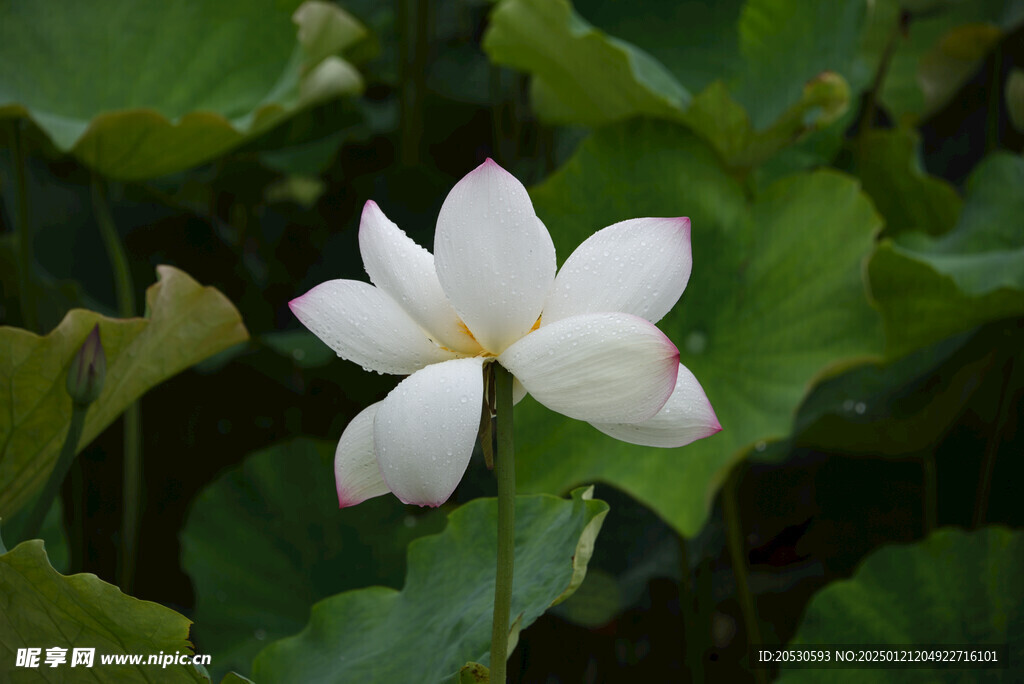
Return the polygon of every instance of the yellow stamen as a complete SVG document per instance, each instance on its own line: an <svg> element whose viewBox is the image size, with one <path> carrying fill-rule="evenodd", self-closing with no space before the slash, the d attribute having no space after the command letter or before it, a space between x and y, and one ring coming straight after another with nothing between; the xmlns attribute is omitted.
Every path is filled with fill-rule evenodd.
<svg viewBox="0 0 1024 684"><path fill-rule="evenodd" d="M481 351L476 353L474 357L492 358L496 358L497 355L484 349L468 327L461 319L457 319L457 327L476 344L481 347ZM541 324L542 316L539 316L535 323L527 333L528 334L538 330ZM460 353L442 345L438 345L443 349L455 353Z"/></svg>
<svg viewBox="0 0 1024 684"><path fill-rule="evenodd" d="M457 322L457 326L468 336L475 342L479 344L475 337L466 324L460 319Z"/></svg>

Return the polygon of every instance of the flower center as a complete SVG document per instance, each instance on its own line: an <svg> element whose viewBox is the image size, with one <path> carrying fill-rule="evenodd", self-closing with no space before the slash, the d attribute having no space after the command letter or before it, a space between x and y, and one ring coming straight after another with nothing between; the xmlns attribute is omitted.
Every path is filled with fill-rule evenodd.
<svg viewBox="0 0 1024 684"><path fill-rule="evenodd" d="M457 325L459 330L469 338L479 349L473 356L478 357L491 358L495 358L499 355L489 351L482 346L468 327L461 319L457 319ZM542 315L541 314L527 333L527 335L539 329L541 323ZM441 348L454 353L461 353L456 350L451 349L443 345L439 345Z"/></svg>

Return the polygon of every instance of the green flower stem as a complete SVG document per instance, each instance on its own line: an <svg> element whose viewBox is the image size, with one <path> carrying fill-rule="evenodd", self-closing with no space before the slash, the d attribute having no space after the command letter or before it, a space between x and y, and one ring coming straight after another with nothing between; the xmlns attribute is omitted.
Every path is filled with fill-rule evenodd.
<svg viewBox="0 0 1024 684"><path fill-rule="evenodd" d="M123 511L121 549L119 568L119 587L126 593L130 593L133 581L138 531L141 483L141 415L137 401L126 409L123 417L124 443L123 496ZM127 319L137 315L133 284L126 253L111 215L102 181L95 173L92 179L92 196L94 212L114 273L119 315Z"/></svg>
<svg viewBox="0 0 1024 684"><path fill-rule="evenodd" d="M17 264L19 280L19 290L22 321L25 328L33 332L37 332L36 301L32 268L32 238L29 217L27 181L22 135L19 122L16 120L11 123L10 130L13 175L17 199Z"/></svg>
<svg viewBox="0 0 1024 684"><path fill-rule="evenodd" d="M88 405L73 404L71 419L62 449L57 461L43 490L36 500L23 528L22 539L31 539L38 538L41 527L47 514L51 507L74 460L77 446L79 442L84 428L85 418L88 409Z"/></svg>
<svg viewBox="0 0 1024 684"><path fill-rule="evenodd" d="M763 644L759 628L754 600L749 588L747 572L747 559L737 496L740 465L736 465L730 474L722 490L723 513L727 530L727 538L740 605L744 620L747 635L748 645L753 646ZM754 668L755 677L760 684L766 683L766 671L762 668Z"/></svg>
<svg viewBox="0 0 1024 684"><path fill-rule="evenodd" d="M499 364L494 363L497 424L497 447L495 457L495 469L498 486L498 532L496 582L490 660L490 684L503 684L506 680L506 665L514 565L515 464L514 460L512 391L513 379L510 373Z"/></svg>

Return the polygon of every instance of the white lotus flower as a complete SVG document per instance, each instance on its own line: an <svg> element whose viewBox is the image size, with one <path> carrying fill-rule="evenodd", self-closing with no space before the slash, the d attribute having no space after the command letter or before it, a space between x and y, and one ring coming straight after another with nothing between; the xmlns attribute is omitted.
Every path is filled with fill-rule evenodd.
<svg viewBox="0 0 1024 684"><path fill-rule="evenodd" d="M483 403L483 365L495 361L514 374L517 402L528 392L543 405L569 417L590 422L597 429L620 440L649 446L678 447L722 429L700 384L680 362L677 348L654 324L668 312L682 294L691 272L690 225L687 218L638 218L617 223L592 235L567 259L557 276L554 245L521 183L489 158L452 188L441 209L437 223L433 255L417 245L370 200L363 209L358 244L372 284L348 280L329 280L289 303L296 317L341 356L377 372L407 375L387 397L358 414L344 431L336 452L335 469L339 502L343 508L392 491L402 502L436 507L448 499L464 474L475 446Z"/></svg>

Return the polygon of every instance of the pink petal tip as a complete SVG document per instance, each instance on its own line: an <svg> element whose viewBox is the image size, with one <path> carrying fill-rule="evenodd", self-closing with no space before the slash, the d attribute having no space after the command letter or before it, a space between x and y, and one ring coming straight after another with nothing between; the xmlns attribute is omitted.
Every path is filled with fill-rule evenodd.
<svg viewBox="0 0 1024 684"><path fill-rule="evenodd" d="M339 487L337 490L339 505L339 509L350 507L362 502L360 500L356 500L351 497Z"/></svg>
<svg viewBox="0 0 1024 684"><path fill-rule="evenodd" d="M723 428L709 400L707 402L709 410L714 424L708 426L708 430L702 438L711 436L720 432Z"/></svg>

